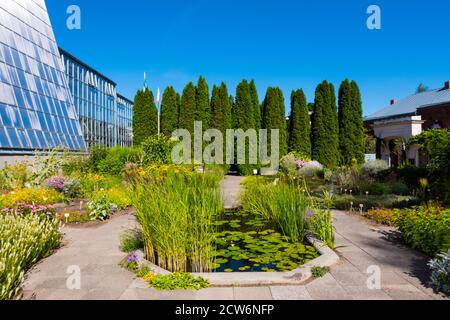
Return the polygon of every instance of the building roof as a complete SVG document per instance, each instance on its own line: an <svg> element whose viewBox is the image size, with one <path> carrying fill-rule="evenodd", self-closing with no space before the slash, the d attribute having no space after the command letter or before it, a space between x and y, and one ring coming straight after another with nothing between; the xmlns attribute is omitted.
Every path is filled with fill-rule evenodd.
<svg viewBox="0 0 450 320"><path fill-rule="evenodd" d="M133 105L134 103L133 101L122 95L118 93L117 92L117 97L122 99Z"/></svg>
<svg viewBox="0 0 450 320"><path fill-rule="evenodd" d="M441 104L450 103L450 89L440 88L442 89L433 90L425 92L412 95L405 98L365 118L364 121L371 121L397 117L402 116L416 115L417 109Z"/></svg>
<svg viewBox="0 0 450 320"><path fill-rule="evenodd" d="M80 65L94 73L103 78L107 81L111 83L115 86L117 86L117 83L111 79L95 69L79 59L74 56L65 50L60 47L58 48L60 53L60 54L65 56L71 60L74 61Z"/></svg>

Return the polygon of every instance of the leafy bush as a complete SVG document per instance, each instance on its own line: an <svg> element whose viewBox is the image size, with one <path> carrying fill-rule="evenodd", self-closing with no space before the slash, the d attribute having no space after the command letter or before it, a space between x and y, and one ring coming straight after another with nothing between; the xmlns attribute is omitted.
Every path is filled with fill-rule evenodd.
<svg viewBox="0 0 450 320"><path fill-rule="evenodd" d="M150 137L142 143L140 147L143 153L143 160L144 164L171 164L172 162L171 156L172 150L176 142L167 137L161 135L160 137L156 136Z"/></svg>
<svg viewBox="0 0 450 320"><path fill-rule="evenodd" d="M65 155L63 158L61 167L62 167L63 174L66 176L71 176L75 174L79 174L85 172L85 171L90 169L90 165L91 163L89 158L85 156L81 155Z"/></svg>
<svg viewBox="0 0 450 320"><path fill-rule="evenodd" d="M367 211L364 215L366 217L378 223L389 226L394 226L395 224L395 214L393 210L389 209L382 208L380 209L371 209Z"/></svg>
<svg viewBox="0 0 450 320"><path fill-rule="evenodd" d="M411 209L395 210L395 223L403 235L405 242L415 249L418 249L431 256L435 256L439 252L446 252L450 247L450 239L449 235L450 231L450 209L444 210L433 204L417 207Z"/></svg>
<svg viewBox="0 0 450 320"><path fill-rule="evenodd" d="M89 167L92 171L98 171L98 167L99 163L107 157L108 152L106 146L101 145L97 145L90 148L90 152L88 161Z"/></svg>
<svg viewBox="0 0 450 320"><path fill-rule="evenodd" d="M383 160L372 160L374 161L369 161L362 165L361 167L361 171L365 174L367 174L373 178L375 178L379 173L388 169L389 169L389 167L387 163Z"/></svg>
<svg viewBox="0 0 450 320"><path fill-rule="evenodd" d="M5 163L4 167L0 171L0 190L8 191L13 189L24 188L27 183L31 180L31 173L28 168L26 162L19 162L11 165Z"/></svg>
<svg viewBox="0 0 450 320"><path fill-rule="evenodd" d="M80 179L73 177L65 179L63 194L69 199L75 199L81 196L82 194L82 185Z"/></svg>
<svg viewBox="0 0 450 320"><path fill-rule="evenodd" d="M428 178L429 174L429 171L425 168L419 168L414 166L408 165L404 166L400 166L394 170L398 174L398 179L403 181L407 186L407 187L412 190L421 188L420 187L420 182L419 184L420 179L427 178Z"/></svg>
<svg viewBox="0 0 450 320"><path fill-rule="evenodd" d="M114 206L109 200L106 194L105 193L101 193L93 198L88 204L89 214L91 218L92 221L97 220L106 220L109 216L114 210Z"/></svg>
<svg viewBox="0 0 450 320"><path fill-rule="evenodd" d="M18 295L25 271L40 259L46 256L58 245L60 237L58 230L58 222L54 219L43 219L36 215L28 215L23 217L16 215L4 214L0 214L0 300L13 299Z"/></svg>
<svg viewBox="0 0 450 320"><path fill-rule="evenodd" d="M317 161L309 161L311 162L299 163L297 161L298 169L299 167L298 172L299 176L303 177L306 176L313 176L320 172L324 170L324 166Z"/></svg>
<svg viewBox="0 0 450 320"><path fill-rule="evenodd" d="M406 196L406 195L410 194L410 191L407 185L401 182L395 182L389 185L391 189L393 194L398 195Z"/></svg>
<svg viewBox="0 0 450 320"><path fill-rule="evenodd" d="M139 159L139 149L134 148L122 147L115 147L107 150L107 154L106 157L98 162L97 167L98 171L105 174L118 175L122 173L124 168L127 163L132 162L137 162Z"/></svg>
<svg viewBox="0 0 450 320"><path fill-rule="evenodd" d="M166 290L189 289L193 289L198 290L210 287L209 286L209 281L201 277L195 278L192 274L188 273L174 273L167 275L159 275L152 277L150 283L149 281L150 286L159 290Z"/></svg>
<svg viewBox="0 0 450 320"><path fill-rule="evenodd" d="M135 230L128 230L123 233L120 238L120 249L124 252L129 253L144 248L144 242L143 238L142 231L138 229L133 229Z"/></svg>
<svg viewBox="0 0 450 320"><path fill-rule="evenodd" d="M57 191L62 192L64 189L65 184L65 180L64 177L57 176L55 177L49 178L46 182L46 187L50 189L53 189Z"/></svg>
<svg viewBox="0 0 450 320"><path fill-rule="evenodd" d="M388 185L385 183L374 182L368 184L362 188L363 193L368 192L370 196L371 195L379 195L377 196L392 194L392 188Z"/></svg>
<svg viewBox="0 0 450 320"><path fill-rule="evenodd" d="M330 270L329 267L323 267L315 266L311 268L311 272L314 278L320 278L326 275L329 271Z"/></svg>
<svg viewBox="0 0 450 320"><path fill-rule="evenodd" d="M441 291L450 296L450 250L446 253L442 253L437 256L436 259L432 260L429 264L432 272L431 277L430 285L437 291Z"/></svg>
<svg viewBox="0 0 450 320"><path fill-rule="evenodd" d="M360 170L354 166L352 167L342 167L336 168L333 172L331 180L339 187L343 189L353 190L355 192L361 188L361 186L367 183L367 179L366 179L360 174Z"/></svg>
<svg viewBox="0 0 450 320"><path fill-rule="evenodd" d="M298 171L296 160L297 162L297 159L293 153L289 153L289 154L281 158L280 165L280 169L282 173L289 176L293 176L297 175L297 169Z"/></svg>

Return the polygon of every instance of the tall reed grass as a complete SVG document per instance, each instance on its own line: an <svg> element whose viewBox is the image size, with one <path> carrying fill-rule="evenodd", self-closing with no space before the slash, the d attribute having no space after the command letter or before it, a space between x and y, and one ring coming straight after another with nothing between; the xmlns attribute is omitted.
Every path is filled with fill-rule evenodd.
<svg viewBox="0 0 450 320"><path fill-rule="evenodd" d="M137 218L142 227L147 258L155 264L172 272L202 272L209 271L215 229L214 222L223 209L222 197L219 182L222 176L210 174L191 174L168 172L162 175L157 175L143 179L140 183L135 183L133 187L132 201L136 211Z"/></svg>
<svg viewBox="0 0 450 320"><path fill-rule="evenodd" d="M306 233L305 214L308 208L308 199L297 185L284 183L272 184L263 183L261 179L249 179L245 185L245 190L242 196L243 209L248 212L258 215L269 221L276 223L283 235L287 236L292 242L303 242Z"/></svg>

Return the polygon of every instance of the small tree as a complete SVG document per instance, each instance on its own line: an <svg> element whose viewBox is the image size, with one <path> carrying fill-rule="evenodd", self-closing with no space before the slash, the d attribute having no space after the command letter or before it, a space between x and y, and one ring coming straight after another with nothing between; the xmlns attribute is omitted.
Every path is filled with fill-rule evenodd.
<svg viewBox="0 0 450 320"><path fill-rule="evenodd" d="M309 158L311 155L310 126L310 120L308 108L305 95L303 90L292 91L291 98L291 113L289 121L289 151L298 153L303 156Z"/></svg>
<svg viewBox="0 0 450 320"><path fill-rule="evenodd" d="M329 167L333 167L337 165L339 160L339 133L338 120L336 106L336 100L334 86L326 81L323 81L316 89L311 133L312 137L312 158Z"/></svg>
<svg viewBox="0 0 450 320"><path fill-rule="evenodd" d="M191 82L186 85L183 91L181 99L179 121L179 128L186 129L192 134L194 133L194 123L196 120L196 89L193 83Z"/></svg>
<svg viewBox="0 0 450 320"><path fill-rule="evenodd" d="M201 121L203 125L203 131L207 130L210 126L211 122L211 113L209 97L209 89L205 78L201 76L198 81L196 89L196 104L195 121Z"/></svg>
<svg viewBox="0 0 450 320"><path fill-rule="evenodd" d="M263 113L262 122L263 128L268 130L268 150L272 149L271 148L271 140L270 129L279 129L279 146L280 156L283 156L287 154L288 147L287 146L287 124L285 112L285 104L283 94L281 89L277 88L269 87L266 94L263 104Z"/></svg>
<svg viewBox="0 0 450 320"><path fill-rule="evenodd" d="M147 87L145 90L138 90L135 97L134 101L133 124L133 141L134 145L139 145L149 137L157 133L158 129L158 113L154 99L153 94Z"/></svg>
<svg viewBox="0 0 450 320"><path fill-rule="evenodd" d="M173 131L174 131L178 128L179 120L180 97L179 95L172 86L166 88L163 94L161 106L161 133L166 136L170 137Z"/></svg>

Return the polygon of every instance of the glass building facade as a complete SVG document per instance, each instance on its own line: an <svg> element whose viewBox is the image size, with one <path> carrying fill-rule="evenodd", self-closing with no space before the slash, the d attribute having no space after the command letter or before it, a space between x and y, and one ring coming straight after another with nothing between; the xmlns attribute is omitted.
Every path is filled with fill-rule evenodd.
<svg viewBox="0 0 450 320"><path fill-rule="evenodd" d="M108 147L119 146L131 146L132 142L132 128L131 124L133 109L133 103L122 96L117 94L116 83L64 50L60 49L61 54L71 94L72 94L76 112L78 116L85 141L88 147L96 145L104 145Z"/></svg>
<svg viewBox="0 0 450 320"><path fill-rule="evenodd" d="M118 94L117 99L118 126L119 133L118 136L118 145L123 146L132 146L133 142L132 129L133 107L133 102L126 98Z"/></svg>
<svg viewBox="0 0 450 320"><path fill-rule="evenodd" d="M47 150L60 146L64 146L72 150L85 150L86 146L65 75L62 61L49 19L44 0L0 0L0 153L25 153L37 150Z"/></svg>

